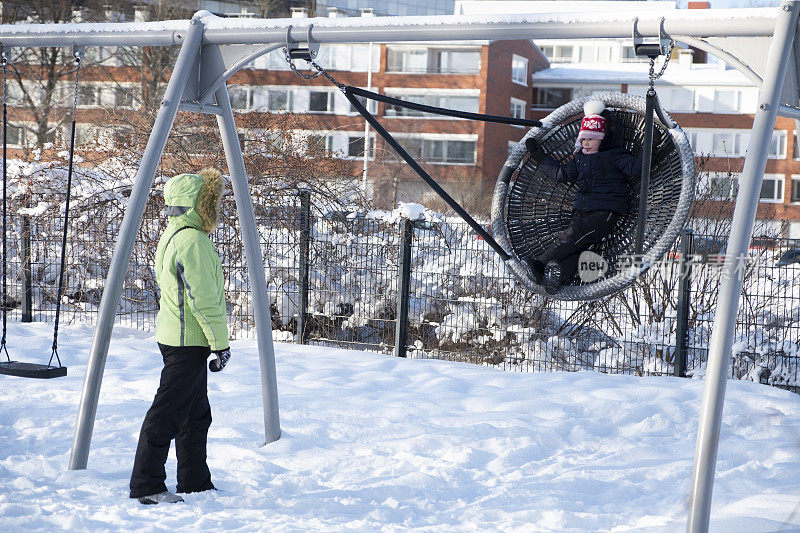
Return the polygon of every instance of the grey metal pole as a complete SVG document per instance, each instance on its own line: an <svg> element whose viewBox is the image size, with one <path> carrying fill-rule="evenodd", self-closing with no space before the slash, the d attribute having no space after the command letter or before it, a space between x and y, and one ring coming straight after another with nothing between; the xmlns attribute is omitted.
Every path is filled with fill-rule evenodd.
<svg viewBox="0 0 800 533"><path fill-rule="evenodd" d="M691 504L686 530L691 533L708 531L716 459L732 340L743 278L743 269L750 240L771 138L791 48L797 30L798 2L785 0L781 5L768 58L766 71L759 98L759 108L756 113L740 183L723 270L709 353L694 462Z"/></svg>
<svg viewBox="0 0 800 533"><path fill-rule="evenodd" d="M124 281L137 234L148 199L159 161L180 102L190 72L195 65L202 40L203 26L200 18L208 12L200 12L193 17L187 37L180 51L143 156L125 212L99 308L98 319L90 351L76 426L69 468L73 470L86 468L101 384L112 331Z"/></svg>
<svg viewBox="0 0 800 533"><path fill-rule="evenodd" d="M217 118L235 198L245 251L248 275L251 286L251 298L253 302L261 376L262 396L266 445L279 439L281 434L279 416L276 372L268 292L260 245L260 237L255 222L255 217L242 154L232 109L226 85L222 85L216 92L216 100L221 112Z"/></svg>
<svg viewBox="0 0 800 533"><path fill-rule="evenodd" d="M352 18L345 27L330 18L292 19L288 37L295 42L305 42L311 25L311 39L321 43L345 42L352 43L418 41L479 40L514 39L630 38L636 11L606 16L599 23L596 13L570 14L570 21L564 21L562 13L546 13L519 15L514 22L509 22L507 15L438 16L428 17L393 17L378 24L374 18ZM671 14L638 13L637 31L645 37L658 37L662 21L666 34L706 37L725 36L769 36L774 28L774 11L762 8L745 19L735 9L703 10L677 10ZM204 44L246 44L282 42L286 40L288 24L285 19L217 19L210 23L204 38Z"/></svg>

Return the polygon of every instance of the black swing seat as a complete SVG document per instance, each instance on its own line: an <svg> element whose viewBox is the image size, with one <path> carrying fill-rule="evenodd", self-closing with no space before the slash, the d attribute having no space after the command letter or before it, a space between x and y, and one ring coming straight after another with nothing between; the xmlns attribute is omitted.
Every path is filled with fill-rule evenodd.
<svg viewBox="0 0 800 533"><path fill-rule="evenodd" d="M67 375L67 367L61 366L54 366L32 363L13 361L0 361L0 375L5 375L29 378L48 379L53 378L62 377Z"/></svg>
<svg viewBox="0 0 800 533"><path fill-rule="evenodd" d="M541 121L543 126L532 128L513 150L501 172L495 188L492 210L492 228L495 239L512 257L506 262L510 269L528 290L545 296L544 288L536 283L524 259L538 257L570 225L575 186L556 182L538 166L538 162L528 156L524 141L530 137L539 140L544 150L559 162L572 158L586 100L603 100L617 131L615 140L634 156L642 150L644 128L645 98L624 93L604 93L572 101L557 109ZM662 257L674 243L687 220L694 197L696 175L692 148L684 132L665 112L654 120L651 169L647 201L644 239L641 256L634 256L641 176L632 176L629 185L629 209L611 235L592 249L605 259L608 270L597 280L583 283L578 275L564 283L554 297L563 300L589 300L606 296L626 288Z"/></svg>

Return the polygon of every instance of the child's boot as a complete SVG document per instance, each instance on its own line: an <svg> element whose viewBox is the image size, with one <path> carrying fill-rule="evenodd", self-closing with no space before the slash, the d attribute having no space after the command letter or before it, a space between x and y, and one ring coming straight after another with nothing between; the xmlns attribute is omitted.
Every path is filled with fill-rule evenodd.
<svg viewBox="0 0 800 533"><path fill-rule="evenodd" d="M561 263L555 260L551 260L545 267L543 277L543 286L547 294L553 295L557 293L562 284L562 268Z"/></svg>

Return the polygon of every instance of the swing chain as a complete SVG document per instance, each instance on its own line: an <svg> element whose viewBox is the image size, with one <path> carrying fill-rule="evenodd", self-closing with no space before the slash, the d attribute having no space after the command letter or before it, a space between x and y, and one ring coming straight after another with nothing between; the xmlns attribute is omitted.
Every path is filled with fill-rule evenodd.
<svg viewBox="0 0 800 533"><path fill-rule="evenodd" d="M74 94L73 98L72 115L72 120L74 121L76 117L76 113L78 105L79 91L79 83L78 85L79 72L82 62L82 57L85 49L81 46L75 45L73 48L73 56L75 64Z"/></svg>
<svg viewBox="0 0 800 533"><path fill-rule="evenodd" d="M655 57L649 57L649 82L648 93L655 93L654 84L655 80L663 76L669 63L673 51L675 46L675 41L670 39L670 44L663 63L659 72L655 75Z"/></svg>
<svg viewBox="0 0 800 533"><path fill-rule="evenodd" d="M313 66L318 72L308 74L302 73L295 65L293 60L289 54L288 48L284 47L285 58L291 69L300 77L306 79L313 79L319 77L320 73L322 75L343 92L345 91L345 85L334 78L311 58L305 60Z"/></svg>
<svg viewBox="0 0 800 533"><path fill-rule="evenodd" d="M2 172L3 184L2 231L3 231L2 240L2 317L3 321L2 328L2 337L0 340L0 351L4 352L9 362L10 358L7 347L7 313L8 309L7 288L7 265L6 267L7 253L6 229L7 221L6 211L7 181L7 137L7 82L8 50L5 45L0 45L0 63L2 66L2 83L3 129L2 133L3 137L3 168Z"/></svg>
<svg viewBox="0 0 800 533"><path fill-rule="evenodd" d="M299 76L307 80L317 78L321 72L307 74L300 72L294 63L293 59L290 56L288 47L284 47L283 50L284 50L285 58L290 68ZM313 61L310 57L307 61L311 62L313 65Z"/></svg>

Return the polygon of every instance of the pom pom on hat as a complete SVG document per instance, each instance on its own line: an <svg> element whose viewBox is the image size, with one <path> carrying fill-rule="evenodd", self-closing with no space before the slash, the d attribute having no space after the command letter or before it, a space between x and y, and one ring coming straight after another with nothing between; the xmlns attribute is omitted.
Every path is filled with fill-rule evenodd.
<svg viewBox="0 0 800 533"><path fill-rule="evenodd" d="M605 107L604 103L599 100L588 100L584 105L584 113L586 116L595 115L600 115L604 111Z"/></svg>

